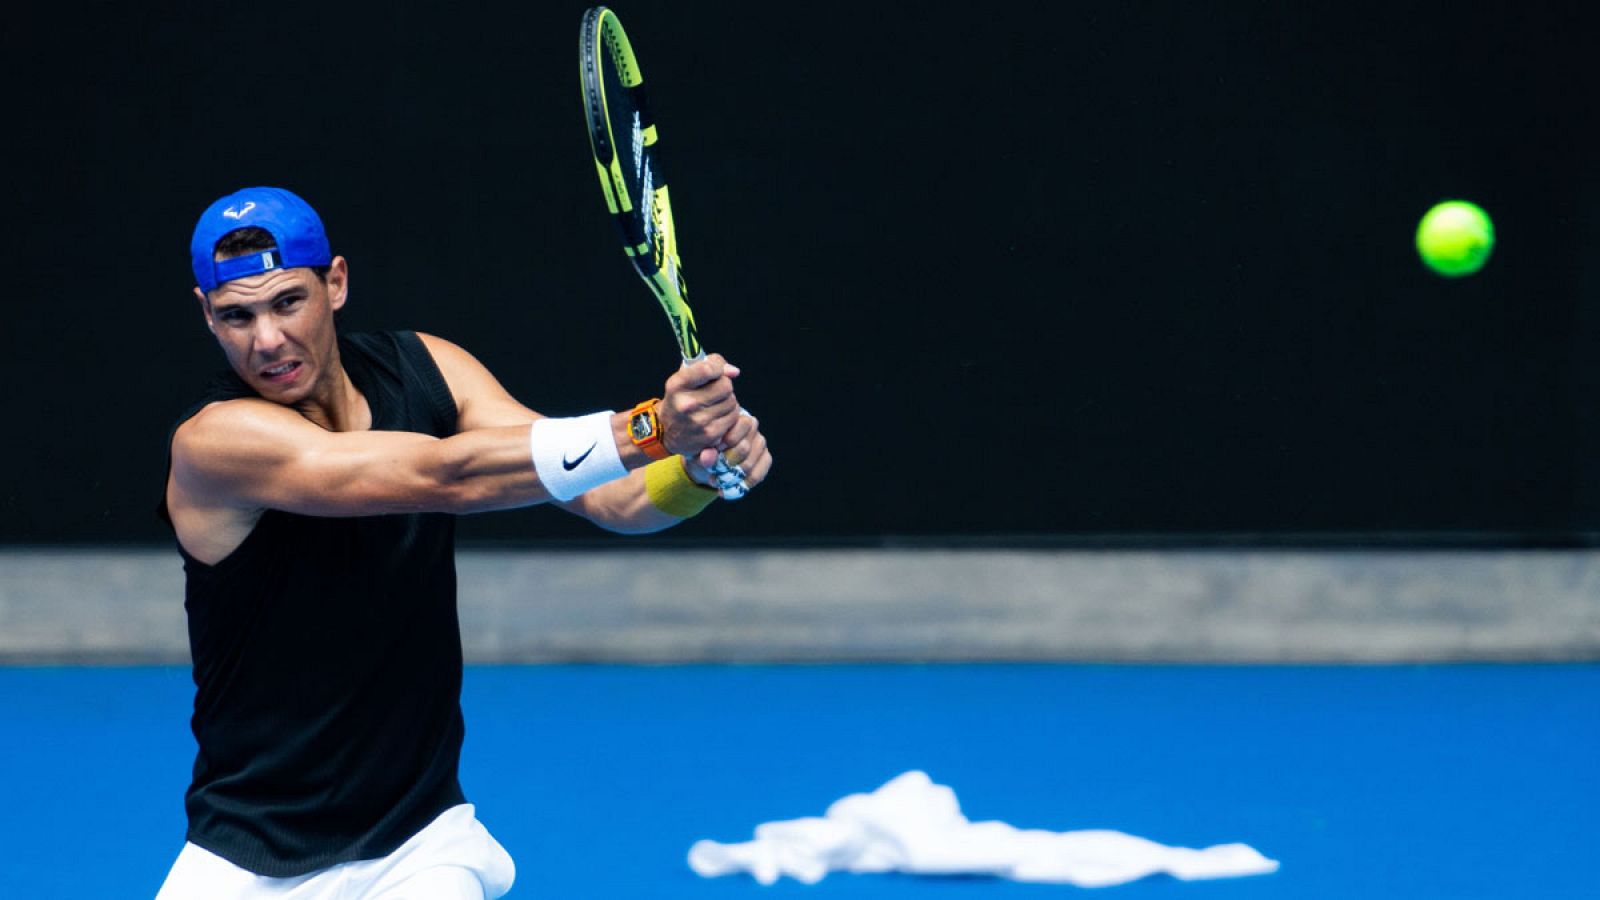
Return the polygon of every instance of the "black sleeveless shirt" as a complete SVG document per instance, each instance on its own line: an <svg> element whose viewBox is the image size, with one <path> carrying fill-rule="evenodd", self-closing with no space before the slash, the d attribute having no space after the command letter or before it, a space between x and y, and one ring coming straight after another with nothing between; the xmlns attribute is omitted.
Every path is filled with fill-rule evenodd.
<svg viewBox="0 0 1600 900"><path fill-rule="evenodd" d="M449 806L465 802L457 774L464 729L459 703L462 668L453 553L454 517L443 513L320 518L267 510L241 545L216 565L204 564L183 551L189 636L196 692L192 726L199 748L187 797L188 840L250 871L271 877L297 875L338 863L387 855ZM421 340L411 331L340 337L341 364L371 407L372 429L417 432L443 437L454 433L458 414L448 388ZM205 397L179 419L179 425L210 402L254 395L231 371L214 382Z"/></svg>

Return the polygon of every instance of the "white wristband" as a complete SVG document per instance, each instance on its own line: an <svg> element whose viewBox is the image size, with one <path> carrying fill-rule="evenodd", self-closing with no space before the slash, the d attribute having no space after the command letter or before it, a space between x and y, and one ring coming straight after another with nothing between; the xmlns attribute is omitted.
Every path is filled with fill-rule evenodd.
<svg viewBox="0 0 1600 900"><path fill-rule="evenodd" d="M629 473L620 458L611 426L612 411L606 411L573 418L545 418L534 421L530 430L530 444L534 466L541 482L550 495L559 501L566 501L594 488L623 477Z"/></svg>

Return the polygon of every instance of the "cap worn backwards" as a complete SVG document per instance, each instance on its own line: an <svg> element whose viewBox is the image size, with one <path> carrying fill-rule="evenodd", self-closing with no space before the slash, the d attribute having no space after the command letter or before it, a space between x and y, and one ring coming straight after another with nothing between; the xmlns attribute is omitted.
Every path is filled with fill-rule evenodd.
<svg viewBox="0 0 1600 900"><path fill-rule="evenodd" d="M222 283L280 268L313 267L331 265L332 256L323 225L316 212L300 197L283 188L250 187L225 196L212 203L200 216L191 239L191 263L196 282L203 291L208 293ZM263 229L273 236L276 250L255 252L233 259L214 261L215 248L218 241L231 232L250 227Z"/></svg>

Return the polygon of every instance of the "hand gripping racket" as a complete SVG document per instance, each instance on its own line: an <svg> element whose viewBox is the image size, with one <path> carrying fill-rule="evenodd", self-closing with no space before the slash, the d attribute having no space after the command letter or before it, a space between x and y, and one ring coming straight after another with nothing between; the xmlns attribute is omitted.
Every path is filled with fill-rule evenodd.
<svg viewBox="0 0 1600 900"><path fill-rule="evenodd" d="M594 161L608 209L621 234L624 251L669 318L685 365L704 358L692 312L686 301L686 287L680 263L667 183L660 169L657 128L646 103L639 65L627 36L615 13L600 5L585 12L580 32L580 72L583 98ZM736 500L748 493L743 471L719 454L710 476L725 500Z"/></svg>

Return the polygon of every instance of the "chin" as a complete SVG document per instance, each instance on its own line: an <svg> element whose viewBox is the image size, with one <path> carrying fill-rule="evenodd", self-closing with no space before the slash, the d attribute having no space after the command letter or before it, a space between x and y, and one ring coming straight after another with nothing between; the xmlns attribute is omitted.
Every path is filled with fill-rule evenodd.
<svg viewBox="0 0 1600 900"><path fill-rule="evenodd" d="M245 381L253 390L263 398L282 405L292 405L303 400L312 393L313 383L311 379L303 377L287 385L278 384L255 377L245 377Z"/></svg>

